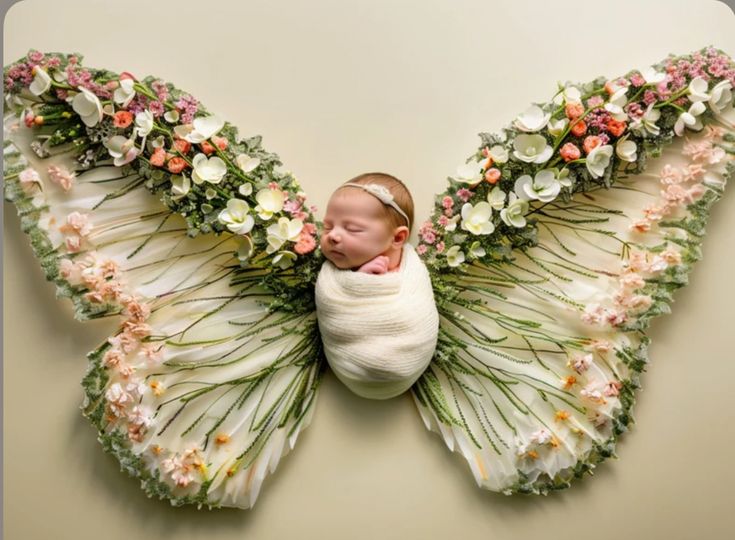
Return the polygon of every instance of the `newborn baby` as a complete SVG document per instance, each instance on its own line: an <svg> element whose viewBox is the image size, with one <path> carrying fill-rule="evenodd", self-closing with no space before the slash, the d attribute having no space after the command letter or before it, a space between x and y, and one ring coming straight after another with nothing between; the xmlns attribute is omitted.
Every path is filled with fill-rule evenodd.
<svg viewBox="0 0 735 540"><path fill-rule="evenodd" d="M338 378L357 394L367 398L386 399L401 394L409 388L427 367L435 350L438 332L438 316L428 271L407 239L411 231L413 216L413 201L407 187L395 177L381 173L369 173L358 176L339 187L329 200L324 221L324 230L320 240L320 247L326 259L317 278L315 294L318 323L327 360Z"/></svg>

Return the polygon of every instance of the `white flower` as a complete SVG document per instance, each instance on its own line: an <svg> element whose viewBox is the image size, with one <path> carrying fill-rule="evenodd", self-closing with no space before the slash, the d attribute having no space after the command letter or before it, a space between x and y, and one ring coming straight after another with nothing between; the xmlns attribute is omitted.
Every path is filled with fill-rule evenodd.
<svg viewBox="0 0 735 540"><path fill-rule="evenodd" d="M276 189L266 188L259 190L255 197L258 203L255 209L261 219L266 220L270 219L273 215L273 214L281 211L283 207L285 199L285 195L283 191Z"/></svg>
<svg viewBox="0 0 735 540"><path fill-rule="evenodd" d="M465 257L464 253L460 250L460 246L456 245L449 248L446 252L447 262L450 267L454 267L458 266L465 261Z"/></svg>
<svg viewBox="0 0 735 540"><path fill-rule="evenodd" d="M119 81L120 86L115 89L113 96L114 101L119 104L124 108L126 107L135 96L134 83L134 79L126 78Z"/></svg>
<svg viewBox="0 0 735 540"><path fill-rule="evenodd" d="M474 241L471 245L469 251L471 255L477 258L484 256L486 254L486 250L481 246L479 241Z"/></svg>
<svg viewBox="0 0 735 540"><path fill-rule="evenodd" d="M510 193L508 207L501 210L500 215L501 219L509 226L520 228L524 227L526 223L525 215L529 208L529 202L517 197L515 193Z"/></svg>
<svg viewBox="0 0 735 540"><path fill-rule="evenodd" d="M213 115L203 117L198 117L193 120L193 129L183 136L184 139L192 143L199 143L203 142L221 130L224 125L224 121L218 117Z"/></svg>
<svg viewBox="0 0 735 540"><path fill-rule="evenodd" d="M513 145L515 149L513 155L518 159L527 163L534 163L539 164L544 163L549 160L553 152L552 148L543 136L536 134L533 135L521 134L514 139Z"/></svg>
<svg viewBox="0 0 735 540"><path fill-rule="evenodd" d="M565 130L568 124L568 118L563 118L556 121L550 121L548 127L548 131L552 136L557 137L561 135Z"/></svg>
<svg viewBox="0 0 735 540"><path fill-rule="evenodd" d="M528 108L515 119L514 123L515 127L524 132L536 132L543 128L548 122L550 117L550 113L546 113L537 105L532 105Z"/></svg>
<svg viewBox="0 0 735 540"><path fill-rule="evenodd" d="M114 165L119 167L132 161L136 158L139 153L139 149L135 147L135 141L120 135L117 135L103 141L103 145L107 148L109 153L114 159Z"/></svg>
<svg viewBox="0 0 735 540"><path fill-rule="evenodd" d="M199 185L206 181L214 184L218 184L227 172L227 168L225 162L220 158L216 156L208 157L202 153L198 153L194 158L192 162L193 168L192 179L195 184Z"/></svg>
<svg viewBox="0 0 735 540"><path fill-rule="evenodd" d="M616 90L604 107L608 111L610 112L614 119L620 121L627 120L628 117L623 108L627 103L627 99L626 95L627 91L627 87L623 87Z"/></svg>
<svg viewBox="0 0 735 540"><path fill-rule="evenodd" d="M587 156L585 162L586 166L590 173L595 178L603 177L605 168L609 165L613 151L613 147L610 145L599 145L592 150Z"/></svg>
<svg viewBox="0 0 735 540"><path fill-rule="evenodd" d="M507 150L504 146L500 145L494 145L493 147L489 148L488 155L492 158L495 163L502 164L507 162L509 155Z"/></svg>
<svg viewBox="0 0 735 540"><path fill-rule="evenodd" d="M460 214L456 214L451 218L448 219L448 224L444 227L446 231L454 231L459 220L460 220L461 216Z"/></svg>
<svg viewBox="0 0 735 540"><path fill-rule="evenodd" d="M711 96L707 92L708 87L708 83L700 76L693 78L688 87L689 94L688 96L689 100L694 103L697 102L708 101Z"/></svg>
<svg viewBox="0 0 735 540"><path fill-rule="evenodd" d="M645 137L647 134L658 135L661 129L656 124L661 114L659 110L653 108L655 103L650 103L647 108L646 111L642 117L632 120L629 128L637 134Z"/></svg>
<svg viewBox="0 0 735 540"><path fill-rule="evenodd" d="M707 109L703 101L696 101L690 106L689 110L680 114L674 126L674 130L677 136L681 136L683 134L685 126L690 129L697 131L701 130L703 128L703 124L699 116Z"/></svg>
<svg viewBox="0 0 735 540"><path fill-rule="evenodd" d="M244 265L249 259L251 257L254 250L254 244L250 236L238 236L239 244L237 252L237 256L239 260L241 265Z"/></svg>
<svg viewBox="0 0 735 540"><path fill-rule="evenodd" d="M254 227L254 218L248 213L249 207L246 201L233 198L228 200L226 208L219 212L218 219L221 223L225 224L230 231L236 234L243 235L248 233Z"/></svg>
<svg viewBox="0 0 735 540"><path fill-rule="evenodd" d="M663 81L666 77L666 73L657 71L652 67L650 66L642 70L639 70L642 76L646 82L646 84L657 84Z"/></svg>
<svg viewBox="0 0 735 540"><path fill-rule="evenodd" d="M554 170L557 178L562 187L572 187L572 180L569 176L569 172L570 172L568 168L564 167L560 172L555 168L551 169Z"/></svg>
<svg viewBox="0 0 735 540"><path fill-rule="evenodd" d="M628 139L628 133L621 138L617 141L616 146L616 154L621 160L631 162L635 162L637 158L637 146L635 142Z"/></svg>
<svg viewBox="0 0 735 540"><path fill-rule="evenodd" d="M709 101L709 106L715 114L721 114L725 108L732 104L733 100L732 85L729 80L723 80L713 87Z"/></svg>
<svg viewBox="0 0 735 540"><path fill-rule="evenodd" d="M136 127L134 131L135 135L145 138L151 131L153 127L154 123L154 118L152 112L149 110L145 110L140 112L136 114L135 119Z"/></svg>
<svg viewBox="0 0 735 540"><path fill-rule="evenodd" d="M455 176L453 179L456 181L469 184L478 184L484 179L482 170L479 163L472 163L464 164L457 167Z"/></svg>
<svg viewBox="0 0 735 540"><path fill-rule="evenodd" d="M500 210L504 207L506 198L506 194L499 186L495 186L487 195L487 200L491 207L495 210Z"/></svg>
<svg viewBox="0 0 735 540"><path fill-rule="evenodd" d="M86 88L80 87L80 92L73 97L72 102L73 109L81 118L86 125L92 127L101 121L103 114L102 106L100 101L97 96Z"/></svg>
<svg viewBox="0 0 735 540"><path fill-rule="evenodd" d="M246 182L246 183L241 184L238 188L238 193L241 195L245 196L249 196L252 192L253 189L252 184Z"/></svg>
<svg viewBox="0 0 735 540"><path fill-rule="evenodd" d="M180 115L178 111L179 110L173 109L172 110L166 111L163 116L166 121L173 124L174 123L178 122Z"/></svg>
<svg viewBox="0 0 735 540"><path fill-rule="evenodd" d="M544 169L537 172L533 179L528 175L523 175L516 180L514 187L515 194L522 200L527 201L536 199L544 202L548 202L554 200L561 190L561 183L556 179L555 169Z"/></svg>
<svg viewBox="0 0 735 540"><path fill-rule="evenodd" d="M246 173L250 172L259 166L260 162L260 159L256 157L251 157L246 154L239 154L235 160L236 164L240 167L243 172Z"/></svg>
<svg viewBox="0 0 735 540"><path fill-rule="evenodd" d="M269 254L276 252L286 241L297 241L303 228L303 222L298 219L290 219L286 217L281 217L278 221L267 228L267 238L268 246L265 251Z"/></svg>
<svg viewBox="0 0 735 540"><path fill-rule="evenodd" d="M577 87L569 85L571 86L567 86L562 90L554 97L553 102L558 105L563 103L576 102L581 102L581 92ZM558 82L559 86L562 85Z"/></svg>
<svg viewBox="0 0 735 540"><path fill-rule="evenodd" d="M185 175L173 175L171 178L173 198L175 199L179 199L188 194L189 190L190 192L191 183L190 179Z"/></svg>
<svg viewBox="0 0 735 540"><path fill-rule="evenodd" d="M39 96L49 90L51 86L51 78L44 69L37 65L33 67L34 78L29 87L30 92L35 95Z"/></svg>
<svg viewBox="0 0 735 540"><path fill-rule="evenodd" d="M482 201L473 206L469 201L463 205L461 212L462 221L461 228L469 231L474 234L489 234L493 232L495 228L491 220L492 208L489 203Z"/></svg>
<svg viewBox="0 0 735 540"><path fill-rule="evenodd" d="M290 251L281 251L274 256L273 260L273 264L278 267L282 269L286 269L293 265L293 261L297 258L296 254Z"/></svg>

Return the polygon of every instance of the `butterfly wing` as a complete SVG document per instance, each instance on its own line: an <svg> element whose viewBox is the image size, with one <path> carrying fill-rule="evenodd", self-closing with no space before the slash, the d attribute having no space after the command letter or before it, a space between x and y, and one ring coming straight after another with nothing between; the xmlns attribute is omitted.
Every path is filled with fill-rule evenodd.
<svg viewBox="0 0 735 540"><path fill-rule="evenodd" d="M241 140L233 126L216 120L196 99L153 76L140 81L103 70L82 68L80 55L46 54L30 63L31 55L5 68L9 110L4 120L5 199L14 203L47 278L57 285L57 295L72 298L78 320L118 315L123 320L116 333L89 354L82 412L94 425L104 449L117 457L123 470L138 478L147 495L169 499L173 505L253 507L267 473L273 472L311 420L324 363L315 315L313 287L321 260L312 238L317 225L294 176L276 170L278 156L263 150L259 136Z"/></svg>
<svg viewBox="0 0 735 540"><path fill-rule="evenodd" d="M440 319L440 340L429 368L411 389L425 426L441 435L448 448L465 457L479 487L505 493L542 493L570 486L571 479L582 476L615 452L617 438L629 427L640 375L648 362L646 329L654 316L669 312L674 291L686 285L693 263L702 257L701 246L709 213L735 169L735 116L731 97L716 104L716 77L702 87L689 76L673 90L688 99L674 104L658 96L661 111L637 122L633 118L646 107L635 105L649 87L628 87L627 122L602 124L618 110L604 108L606 100L587 101L591 96L608 94L604 79L580 86L589 131L582 135L554 130L571 107L557 101L527 112L506 129L507 139L483 133L483 144L469 166L438 200L433 218L422 226L420 249L431 272ZM534 124L560 165L550 176L518 181L519 172L548 169L548 160L538 165L524 161L529 128ZM607 164L587 152L586 163L573 155L564 163L556 152L567 143L581 149L587 136L604 133L613 151ZM697 90L707 91L710 100L697 125L679 112L695 102ZM669 59L653 67L684 77L681 66L694 60L688 56ZM733 62L722 53L703 50L693 55L704 62ZM578 102L574 90L564 90L568 103ZM625 78L640 84L642 75L630 72ZM622 145L621 140L634 141L635 147ZM501 190L514 195L503 200ZM565 179L562 164L571 173ZM625 134L616 132L627 123Z"/></svg>

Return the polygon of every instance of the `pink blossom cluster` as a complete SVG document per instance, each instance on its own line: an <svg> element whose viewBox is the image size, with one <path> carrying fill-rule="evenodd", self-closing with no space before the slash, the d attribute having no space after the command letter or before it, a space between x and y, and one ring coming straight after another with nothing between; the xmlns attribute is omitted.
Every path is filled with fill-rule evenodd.
<svg viewBox="0 0 735 540"><path fill-rule="evenodd" d="M205 467L204 459L201 451L197 444L185 450L181 453L172 453L168 458L161 460L161 467L165 473L170 474L171 478L178 487L186 487L192 482L196 480L197 473Z"/></svg>
<svg viewBox="0 0 735 540"><path fill-rule="evenodd" d="M79 252L82 248L82 244L89 234L93 227L90 222L88 214L85 214L75 211L67 215L66 221L59 227L59 231L63 233L67 250L71 253Z"/></svg>

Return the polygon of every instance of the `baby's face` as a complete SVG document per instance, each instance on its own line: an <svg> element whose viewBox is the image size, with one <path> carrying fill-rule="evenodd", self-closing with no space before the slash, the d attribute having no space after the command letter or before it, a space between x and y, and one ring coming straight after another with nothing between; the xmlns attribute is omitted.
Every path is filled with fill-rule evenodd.
<svg viewBox="0 0 735 540"><path fill-rule="evenodd" d="M339 190L332 195L328 204L324 220L324 232L320 240L320 245L324 256L340 269L345 269L358 267L389 249L393 238L392 232L383 214L382 203L374 196L358 188L347 187Z"/></svg>

